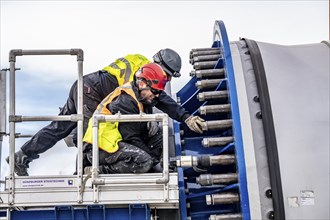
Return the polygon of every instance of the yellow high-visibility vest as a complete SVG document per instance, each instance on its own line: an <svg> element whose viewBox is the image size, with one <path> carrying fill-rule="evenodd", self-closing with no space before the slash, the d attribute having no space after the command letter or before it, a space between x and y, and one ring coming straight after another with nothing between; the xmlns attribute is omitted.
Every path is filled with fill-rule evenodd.
<svg viewBox="0 0 330 220"><path fill-rule="evenodd" d="M117 151L119 147L118 146L118 142L122 140L122 137L118 129L118 122L100 122L98 130L98 144L101 149L109 153L113 153ZM140 111L144 111L142 103L139 102L129 82L124 85L119 87L118 87L111 93L105 98L103 100L98 106L94 113L95 114L100 114L111 115L112 113L108 110L106 106L111 103L113 99L119 96L122 92L122 91L134 98L138 105ZM88 127L84 137L83 141L91 144L93 143L92 118L89 121Z"/></svg>
<svg viewBox="0 0 330 220"><path fill-rule="evenodd" d="M116 77L119 85L120 86L128 82L132 82L134 78L134 74L144 65L150 63L150 62L147 58L142 55L138 54L130 54L122 58L120 58L116 60L108 66L102 69L106 71L110 74Z"/></svg>

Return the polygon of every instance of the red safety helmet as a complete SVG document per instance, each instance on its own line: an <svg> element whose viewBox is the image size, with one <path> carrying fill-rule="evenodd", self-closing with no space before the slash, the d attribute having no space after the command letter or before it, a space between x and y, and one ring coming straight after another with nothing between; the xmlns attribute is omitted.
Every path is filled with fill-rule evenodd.
<svg viewBox="0 0 330 220"><path fill-rule="evenodd" d="M155 90L162 91L166 88L165 87L167 80L167 76L166 74L161 67L161 66L155 63L148 63L150 64L146 64L139 69L136 73L135 75L137 79L140 78L145 81L150 88Z"/></svg>

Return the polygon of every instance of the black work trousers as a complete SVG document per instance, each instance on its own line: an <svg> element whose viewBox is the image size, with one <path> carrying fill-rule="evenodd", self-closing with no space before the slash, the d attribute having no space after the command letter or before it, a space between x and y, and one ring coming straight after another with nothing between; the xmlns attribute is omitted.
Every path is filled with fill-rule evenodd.
<svg viewBox="0 0 330 220"><path fill-rule="evenodd" d="M150 138L147 144L149 149L141 149L140 147L132 145L123 141L118 142L119 149L114 153L109 153L99 148L99 165L100 172L104 174L119 173L145 173L151 171L152 168L159 163L162 155L163 144L162 141L163 140L161 132L159 134L154 136ZM88 160L89 164L87 164L85 159L83 165L84 166L92 165L92 146L89 144L85 147L84 158Z"/></svg>
<svg viewBox="0 0 330 220"><path fill-rule="evenodd" d="M89 120L100 102L111 92L118 86L117 80L109 74L101 71L96 72L85 75L83 79L83 113L84 113L83 130L84 134L87 129ZM74 133L74 142L76 143L77 138L76 133L74 130L77 126L77 122L65 121L52 121L51 123L40 130L28 141L21 147L23 152L33 159L38 158L40 153L43 153L52 147L60 140L66 137L72 132ZM66 115L77 114L77 80L72 86L66 103L60 111L59 115Z"/></svg>

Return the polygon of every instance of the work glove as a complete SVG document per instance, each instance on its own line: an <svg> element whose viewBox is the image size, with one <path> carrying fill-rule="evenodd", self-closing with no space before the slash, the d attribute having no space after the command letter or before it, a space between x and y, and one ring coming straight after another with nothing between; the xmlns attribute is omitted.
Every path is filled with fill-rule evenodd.
<svg viewBox="0 0 330 220"><path fill-rule="evenodd" d="M150 121L147 123L148 135L150 137L152 137L157 134L160 128L159 127L158 122L154 121Z"/></svg>
<svg viewBox="0 0 330 220"><path fill-rule="evenodd" d="M202 128L204 124L204 128L205 126L205 120L201 118L198 116L189 116L185 121L186 125L188 126L190 130L194 131L194 132L202 134L203 132Z"/></svg>

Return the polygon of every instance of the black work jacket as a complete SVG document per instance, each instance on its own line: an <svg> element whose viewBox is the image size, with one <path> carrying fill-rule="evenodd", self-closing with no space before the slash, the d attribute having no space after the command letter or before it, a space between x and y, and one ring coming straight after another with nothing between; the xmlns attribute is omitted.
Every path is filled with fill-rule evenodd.
<svg viewBox="0 0 330 220"><path fill-rule="evenodd" d="M190 116L188 112L181 106L177 103L169 96L164 92L165 91L161 92L158 98L156 98L155 103L154 102L155 107L167 114L173 119L177 121L182 122ZM98 91L98 93L101 98L100 102L110 93L115 89L118 85L116 78L105 71L99 71L98 74L98 78L100 82L96 88Z"/></svg>
<svg viewBox="0 0 330 220"><path fill-rule="evenodd" d="M120 122L119 125L119 130L121 134L124 141L145 150L149 149L146 144L148 136L147 122ZM189 117L189 113L186 111L164 92L162 92L153 104L158 108L169 115L172 118L179 121L184 120ZM122 114L139 114L140 112L137 103L134 98L124 92L110 103L107 107L113 115L119 112ZM148 114L152 114L152 105L148 105L144 104L144 112ZM139 93L137 88L134 82L131 82L132 88L135 93L136 97L139 97Z"/></svg>

